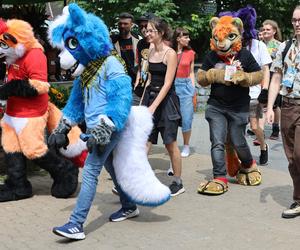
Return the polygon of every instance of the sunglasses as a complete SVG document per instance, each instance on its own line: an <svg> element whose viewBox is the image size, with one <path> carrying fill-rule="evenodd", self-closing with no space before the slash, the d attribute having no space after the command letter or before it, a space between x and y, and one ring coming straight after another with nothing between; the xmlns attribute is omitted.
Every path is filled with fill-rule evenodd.
<svg viewBox="0 0 300 250"><path fill-rule="evenodd" d="M139 29L141 29L141 30L145 28L146 29L147 28L147 24L143 25L139 25Z"/></svg>

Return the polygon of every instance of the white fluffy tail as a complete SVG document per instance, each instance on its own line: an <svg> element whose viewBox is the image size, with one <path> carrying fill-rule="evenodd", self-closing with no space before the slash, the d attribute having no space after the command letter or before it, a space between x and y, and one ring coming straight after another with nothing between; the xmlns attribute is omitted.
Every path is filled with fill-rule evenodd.
<svg viewBox="0 0 300 250"><path fill-rule="evenodd" d="M148 161L146 145L148 138L153 126L152 116L147 107L141 106L133 106L127 123L120 140L114 151L114 160L113 162L117 180L122 189L132 201L140 205L149 206L156 206L161 205L170 199L170 192L169 188L160 182L155 175Z"/></svg>

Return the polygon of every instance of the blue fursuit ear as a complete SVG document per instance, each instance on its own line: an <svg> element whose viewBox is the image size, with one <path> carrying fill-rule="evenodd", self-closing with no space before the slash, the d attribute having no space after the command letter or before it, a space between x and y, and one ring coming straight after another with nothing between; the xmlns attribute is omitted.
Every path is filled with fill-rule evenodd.
<svg viewBox="0 0 300 250"><path fill-rule="evenodd" d="M73 3L68 5L69 7L69 11L71 20L74 27L79 26L85 26L86 22L86 15L85 11L80 8L77 4Z"/></svg>

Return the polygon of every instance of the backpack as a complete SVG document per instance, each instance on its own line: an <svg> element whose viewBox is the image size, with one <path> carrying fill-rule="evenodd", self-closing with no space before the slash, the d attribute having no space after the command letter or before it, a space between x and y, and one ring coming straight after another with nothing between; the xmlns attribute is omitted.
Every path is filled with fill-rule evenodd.
<svg viewBox="0 0 300 250"><path fill-rule="evenodd" d="M285 58L290 47L291 47L292 43L292 39L288 39L286 42L286 45L282 53L282 65L284 65Z"/></svg>

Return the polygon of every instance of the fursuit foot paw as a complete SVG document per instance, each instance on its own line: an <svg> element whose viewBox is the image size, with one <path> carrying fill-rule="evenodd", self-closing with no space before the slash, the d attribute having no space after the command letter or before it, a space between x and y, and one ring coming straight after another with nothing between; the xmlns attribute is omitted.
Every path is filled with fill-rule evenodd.
<svg viewBox="0 0 300 250"><path fill-rule="evenodd" d="M197 193L203 194L214 195L218 195L223 194L228 191L228 187L226 183L222 181L217 179L214 179L209 181L201 183L200 184L197 191L199 192Z"/></svg>
<svg viewBox="0 0 300 250"><path fill-rule="evenodd" d="M32 189L30 182L28 182L23 186L17 187L13 187L13 186L6 183L0 186L0 202L5 202L19 200L29 198L33 196Z"/></svg>
<svg viewBox="0 0 300 250"><path fill-rule="evenodd" d="M236 177L237 178L237 182L242 185L255 186L261 184L262 178L261 173L258 168L256 164L254 166L254 164L249 168L241 168L238 173Z"/></svg>
<svg viewBox="0 0 300 250"><path fill-rule="evenodd" d="M78 168L73 167L75 168L71 169L66 169L58 176L54 176L54 181L51 188L51 195L57 198L68 198L74 194L76 192L78 184L78 175L79 171Z"/></svg>

